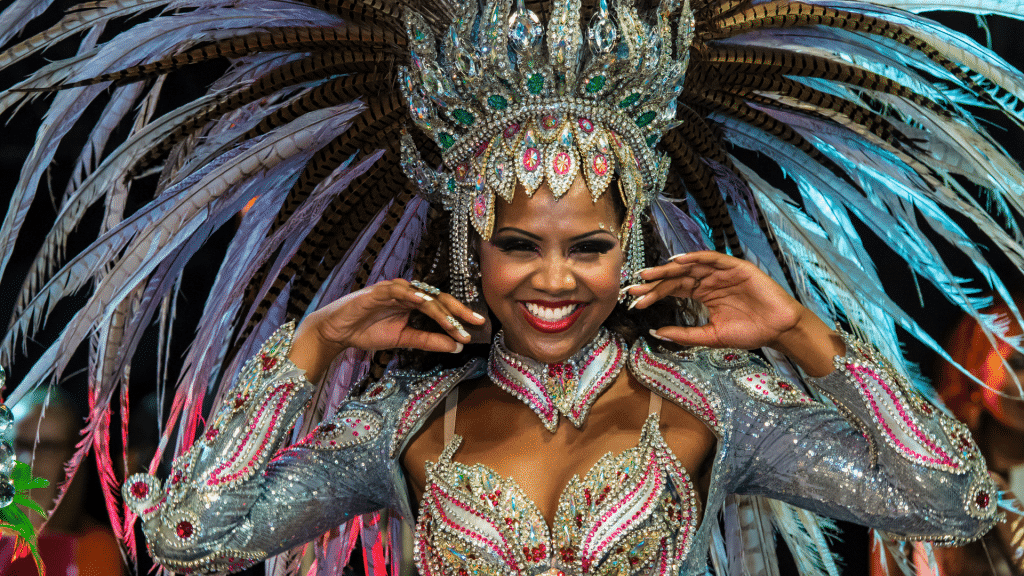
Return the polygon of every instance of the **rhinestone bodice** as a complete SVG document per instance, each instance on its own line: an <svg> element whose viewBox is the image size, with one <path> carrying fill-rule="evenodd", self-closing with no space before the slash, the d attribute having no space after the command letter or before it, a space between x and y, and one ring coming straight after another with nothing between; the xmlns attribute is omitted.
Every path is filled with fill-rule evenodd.
<svg viewBox="0 0 1024 576"><path fill-rule="evenodd" d="M502 477L485 465L466 465L451 459L463 440L456 435L435 463L427 465L427 483L416 532L416 561L421 575L504 574L599 574L648 575L676 573L689 548L698 520L698 500L690 477L667 446L658 429L658 414L652 414L645 423L638 445L619 454L606 453L583 477L573 476L559 497L553 526L549 527L539 510L513 479Z"/></svg>

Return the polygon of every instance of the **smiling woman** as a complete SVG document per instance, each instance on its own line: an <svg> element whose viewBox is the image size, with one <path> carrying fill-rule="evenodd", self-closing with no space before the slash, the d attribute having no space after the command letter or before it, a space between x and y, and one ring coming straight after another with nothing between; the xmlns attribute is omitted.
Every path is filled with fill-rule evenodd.
<svg viewBox="0 0 1024 576"><path fill-rule="evenodd" d="M548 186L542 186L530 197L522 187L518 188L511 203L499 203L496 208L494 233L489 241L482 242L479 251L483 298L505 331L505 342L509 349L546 363L562 362L593 339L616 305L619 298L621 272L624 259L618 233L623 219L617 212L610 192L595 198L580 174L563 197L556 199Z"/></svg>

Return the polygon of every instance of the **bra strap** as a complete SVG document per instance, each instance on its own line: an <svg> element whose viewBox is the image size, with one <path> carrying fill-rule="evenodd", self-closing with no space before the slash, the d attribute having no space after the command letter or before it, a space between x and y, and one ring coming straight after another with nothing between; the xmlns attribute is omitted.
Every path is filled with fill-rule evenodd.
<svg viewBox="0 0 1024 576"><path fill-rule="evenodd" d="M447 447L451 442L455 433L456 416L458 399L458 386L456 385L449 393L446 398L444 421L444 443Z"/></svg>
<svg viewBox="0 0 1024 576"><path fill-rule="evenodd" d="M650 394L649 412L648 413L649 416L653 414L658 414L659 420L660 422L660 415L662 404L662 397L656 393L652 390Z"/></svg>

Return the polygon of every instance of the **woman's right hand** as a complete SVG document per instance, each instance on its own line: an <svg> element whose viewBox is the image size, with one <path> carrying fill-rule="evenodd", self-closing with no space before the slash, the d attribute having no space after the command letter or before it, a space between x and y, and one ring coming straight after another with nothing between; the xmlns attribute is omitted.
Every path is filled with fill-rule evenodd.
<svg viewBox="0 0 1024 576"><path fill-rule="evenodd" d="M380 282L340 298L312 313L300 324L295 333L290 360L305 371L308 379L315 382L322 376L336 356L349 347L365 350L377 350L395 348L412 348L430 351L458 353L471 338L461 322L479 326L486 324L486 319L449 294L443 293L431 296L402 278ZM408 324L412 310L418 310L435 321L445 333L430 332L414 328Z"/></svg>

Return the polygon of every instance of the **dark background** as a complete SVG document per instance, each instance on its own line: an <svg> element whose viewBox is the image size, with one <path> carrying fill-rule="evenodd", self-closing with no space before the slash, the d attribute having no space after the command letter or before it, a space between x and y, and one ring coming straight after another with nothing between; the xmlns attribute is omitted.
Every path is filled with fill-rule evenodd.
<svg viewBox="0 0 1024 576"><path fill-rule="evenodd" d="M861 227L878 264L879 272L891 295L922 323L923 327L941 342L959 315L927 282L914 278L905 263ZM45 190L40 190L0 286L0 318L9 318L17 292L40 243L56 213L57 200ZM28 153L48 99L43 96L14 116L8 113L0 118L4 122L0 144L0 200L5 207L16 183L22 162ZM221 252L231 231L229 225L210 241L185 271L184 287L178 307L178 327L197 325L207 289L219 265ZM156 349L155 333L142 345L132 370L132 400L136 407L132 437L143 438L155 434L155 419L167 417L141 406L142 399L156 391L153 353ZM206 85L224 70L223 63L190 68L172 75L173 89L165 89L164 111L204 92ZM988 19L994 50L1019 67L1024 60L1024 25L1006 18L992 17ZM847 562L846 574L865 574L868 531L860 526L843 525L842 552ZM28 345L27 357L32 358L42 352L85 299L80 295L69 299L51 314L42 332ZM55 194L60 193L86 133L73 133L59 150L51 174ZM79 362L62 378L61 385L85 406L84 350L79 350ZM69 257L82 247L84 241L94 237L101 208L93 207L80 229L69 241ZM985 33L971 16L937 15L941 21L985 43ZM908 356L918 362L925 375L932 374L933 354L904 333ZM38 58L0 72L0 89L8 87L42 64L44 60ZM994 126L990 129L1015 158L1024 158L1024 145L1017 131L1006 131ZM22 357L6 368L9 376L7 391L17 384L31 364ZM46 52L46 58L52 60L73 55L76 42L66 42ZM1011 282L1019 283L1021 275L995 254L993 260ZM41 22L52 23L71 2L60 0L42 17ZM971 266L951 252L952 270L966 276L971 275ZM171 356L179 362L185 353L186 338L179 338ZM104 518L106 513L99 498L94 498L90 512L95 518ZM83 121L84 126L100 112L97 106ZM145 552L141 549L142 571L149 570ZM42 27L35 23L27 32L37 32ZM1005 126L1006 121L993 114L992 119ZM148 182L138 182L135 189L143 190Z"/></svg>

